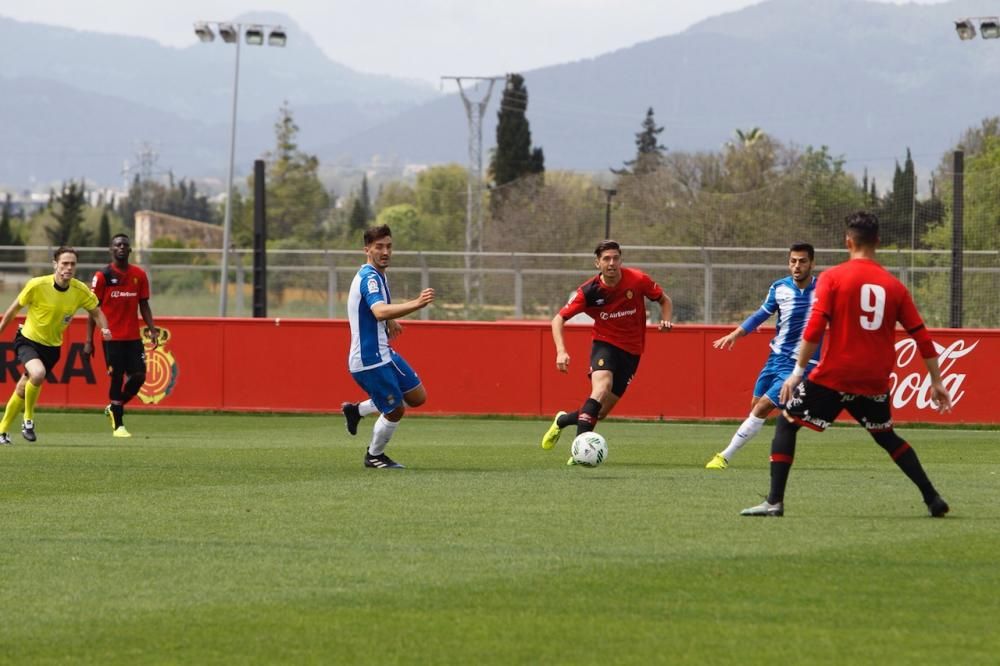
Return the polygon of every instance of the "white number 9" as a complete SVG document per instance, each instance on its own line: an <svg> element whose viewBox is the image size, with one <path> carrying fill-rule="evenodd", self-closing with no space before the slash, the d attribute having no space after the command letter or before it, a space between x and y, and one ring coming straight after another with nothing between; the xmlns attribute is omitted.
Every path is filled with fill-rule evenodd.
<svg viewBox="0 0 1000 666"><path fill-rule="evenodd" d="M859 317L859 321L862 328L866 330L876 330L880 328L882 324L884 316L886 293L884 287L879 285L866 283L862 285L860 295L860 304L861 310L865 313Z"/></svg>

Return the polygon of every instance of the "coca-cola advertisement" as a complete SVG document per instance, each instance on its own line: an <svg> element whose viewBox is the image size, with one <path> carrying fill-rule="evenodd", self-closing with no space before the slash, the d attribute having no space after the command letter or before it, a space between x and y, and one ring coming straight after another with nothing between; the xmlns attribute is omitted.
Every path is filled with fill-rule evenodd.
<svg viewBox="0 0 1000 666"><path fill-rule="evenodd" d="M930 379L923 361L912 338L902 337L896 342L896 367L890 378L890 393L895 419L901 421L959 422L1000 422L1000 383L997 372L1000 367L1000 331L967 329L932 330L942 379L952 398L953 410L952 414L938 415L934 409L930 397Z"/></svg>

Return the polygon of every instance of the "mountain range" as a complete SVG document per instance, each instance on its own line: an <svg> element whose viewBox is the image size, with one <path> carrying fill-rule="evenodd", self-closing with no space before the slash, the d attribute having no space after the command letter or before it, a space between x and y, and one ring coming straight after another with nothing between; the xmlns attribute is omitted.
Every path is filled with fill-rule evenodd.
<svg viewBox="0 0 1000 666"><path fill-rule="evenodd" d="M95 33L0 18L0 183L23 185L84 176L103 183L120 183L122 166L146 143L159 155L158 168L189 177L223 174L227 165L236 49L218 38L212 43L198 43L192 31L192 45L181 49L163 46L153 40ZM342 139L440 94L430 84L361 73L330 60L304 31L286 15L255 12L235 19L240 22L282 25L287 32L287 48L241 45L237 146L237 162L246 164L274 145L273 125L283 102L287 100L301 129L300 137L303 147Z"/></svg>
<svg viewBox="0 0 1000 666"><path fill-rule="evenodd" d="M1000 111L996 91L1000 82L1000 40L961 42L955 35L954 20L1000 12L992 1L959 0L933 5L897 5L851 0L767 0L744 9L703 21L684 31L574 62L522 72L529 92L528 115L535 145L544 147L547 168L604 171L634 157L634 138L648 107L653 107L667 150L717 150L736 130L757 127L787 143L828 147L854 171L885 172L910 148L919 167L932 168L967 128ZM121 183L123 162L133 159L139 142L149 142L159 154L159 167L187 177L221 176L228 156L234 48L219 41L176 49L145 39L82 32L0 18L0 184L27 186L73 177L108 183ZM272 146L277 110L286 99L300 128L299 145L325 163L369 164L375 158L422 164L467 161L468 128L463 104L454 92L444 95L425 83L360 73L330 60L288 16L255 13L239 20L284 25L288 31L288 47L241 47L237 163L241 172ZM484 150L492 147L502 82L494 90L483 123ZM486 91L482 83L469 97L479 100Z"/></svg>

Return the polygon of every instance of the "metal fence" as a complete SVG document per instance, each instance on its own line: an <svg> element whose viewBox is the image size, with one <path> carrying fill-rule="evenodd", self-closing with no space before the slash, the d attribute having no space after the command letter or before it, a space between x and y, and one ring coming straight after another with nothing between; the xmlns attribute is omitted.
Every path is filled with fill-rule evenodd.
<svg viewBox="0 0 1000 666"><path fill-rule="evenodd" d="M414 297L425 287L433 287L438 295L434 304L415 315L423 319L519 320L549 318L564 304L578 285L595 273L591 253L484 252L472 255L467 270L464 252L429 252L395 251L389 273L390 285L396 302ZM677 323L735 324L761 304L771 282L787 274L787 248L765 247L623 247L626 264L644 270L663 285L673 301ZM267 255L268 317L345 318L346 295L352 278L364 260L362 252L350 250L272 250ZM157 248L137 252L132 258L149 272L153 290L153 310L158 315L185 316L214 316L218 314L221 250ZM879 259L910 288L929 326L948 326L951 306L957 295L952 293L951 251L907 250L881 251ZM965 251L963 272L962 323L965 327L1000 328L1000 251ZM24 261L0 263L0 287L11 300L30 277L51 271L51 247L0 248L24 252ZM252 316L252 254L246 250L235 250L231 253L228 316ZM85 282L107 261L108 251L102 248L81 248L78 275ZM818 271L847 259L843 249L817 249ZM475 288L467 300L466 274ZM659 316L654 303L649 316Z"/></svg>

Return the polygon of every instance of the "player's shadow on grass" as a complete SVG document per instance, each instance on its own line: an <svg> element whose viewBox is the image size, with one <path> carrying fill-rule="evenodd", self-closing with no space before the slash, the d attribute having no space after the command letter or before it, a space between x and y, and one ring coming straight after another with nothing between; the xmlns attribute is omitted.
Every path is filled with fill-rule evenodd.
<svg viewBox="0 0 1000 666"><path fill-rule="evenodd" d="M101 444L91 443L69 444L45 444L37 443L35 444L31 444L17 445L21 448L37 448L41 449L66 448L72 449L89 448L126 448L120 444Z"/></svg>
<svg viewBox="0 0 1000 666"><path fill-rule="evenodd" d="M611 464L616 468L624 468L647 469L653 468L666 469L690 469L703 467L703 464L698 464L694 463L688 464L681 464L665 462L647 461L636 461L634 462L616 462Z"/></svg>
<svg viewBox="0 0 1000 666"><path fill-rule="evenodd" d="M516 471L512 469L500 468L466 467L435 466L420 465L422 466L408 466L404 469L400 470L368 470L375 472L401 474L435 472L460 473L467 473L482 474L499 472Z"/></svg>
<svg viewBox="0 0 1000 666"><path fill-rule="evenodd" d="M952 511L944 518L932 518L925 510L921 513L875 514L868 514L846 515L842 513L821 514L817 513L809 514L809 517L816 517L826 519L847 520L860 520L879 521L887 523L894 523L898 521L924 521L931 520L944 523L965 519L985 519L995 521L996 516L983 516L955 515Z"/></svg>

